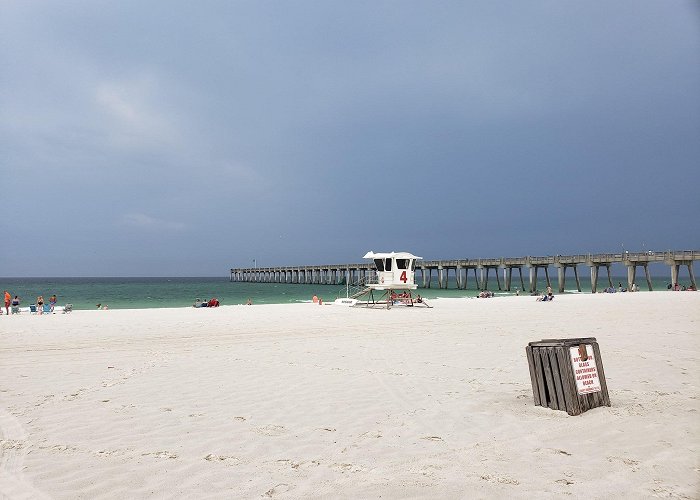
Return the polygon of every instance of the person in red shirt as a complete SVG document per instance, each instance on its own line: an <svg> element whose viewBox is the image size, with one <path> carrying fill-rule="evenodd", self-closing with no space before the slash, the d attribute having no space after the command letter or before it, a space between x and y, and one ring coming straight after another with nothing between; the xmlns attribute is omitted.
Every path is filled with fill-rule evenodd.
<svg viewBox="0 0 700 500"><path fill-rule="evenodd" d="M6 314L10 315L9 314L9 309L11 301L11 294L6 290L4 290L4 305L6 310Z"/></svg>

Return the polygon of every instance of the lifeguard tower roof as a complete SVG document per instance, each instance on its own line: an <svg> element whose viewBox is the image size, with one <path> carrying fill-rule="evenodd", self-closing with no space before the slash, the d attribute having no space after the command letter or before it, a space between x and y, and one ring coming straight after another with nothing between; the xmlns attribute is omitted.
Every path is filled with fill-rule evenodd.
<svg viewBox="0 0 700 500"><path fill-rule="evenodd" d="M398 252L380 253L376 253L370 250L363 258L367 259L384 258L414 259L418 260L423 258L414 255L408 252Z"/></svg>

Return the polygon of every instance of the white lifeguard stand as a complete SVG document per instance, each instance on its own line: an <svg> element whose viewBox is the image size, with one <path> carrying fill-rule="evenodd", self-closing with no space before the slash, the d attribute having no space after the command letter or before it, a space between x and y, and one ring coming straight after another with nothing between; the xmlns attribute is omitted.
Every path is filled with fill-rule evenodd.
<svg viewBox="0 0 700 500"><path fill-rule="evenodd" d="M373 260L376 270L376 283L373 281L367 285L376 290L413 290L417 288L415 281L415 268L416 260L421 258L407 252L376 253L370 250L363 258Z"/></svg>
<svg viewBox="0 0 700 500"><path fill-rule="evenodd" d="M413 298L411 291L417 289L415 281L415 271L416 261L421 258L410 253L404 252L377 253L370 251L363 258L372 260L374 264L376 275L366 283L368 296L367 305L386 304L388 308L395 304L411 306L415 304L428 305L419 297ZM384 292L378 301L374 299L374 290Z"/></svg>

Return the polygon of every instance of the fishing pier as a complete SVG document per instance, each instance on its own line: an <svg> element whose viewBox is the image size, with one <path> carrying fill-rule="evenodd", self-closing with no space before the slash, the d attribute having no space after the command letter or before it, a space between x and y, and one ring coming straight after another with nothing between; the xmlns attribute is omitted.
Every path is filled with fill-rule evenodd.
<svg viewBox="0 0 700 500"><path fill-rule="evenodd" d="M556 268L559 292L564 293L567 271L572 270L578 291L582 291L577 266L588 266L590 272L591 292L596 293L601 268L606 269L608 286L613 286L611 268L612 264L621 264L627 267L627 286L629 290L636 281L638 267L643 270L649 291L653 291L649 264L661 263L670 267L671 283L677 284L680 268L687 267L692 287L697 288L693 267L695 261L700 260L700 250L633 253L561 255L541 257L505 257L497 258L418 261L415 267L416 272L420 271L422 279L415 282L422 284L422 288L431 288L435 274L439 289L448 289L449 277L453 276L457 289L466 289L471 273L478 290L487 290L491 272L495 278L498 290L511 291L515 270L522 291L529 290L530 294L537 290L538 273L544 273L547 285L551 287L550 270ZM249 282L340 285L347 283L368 282L376 271L372 263L353 264L236 268L230 269L230 282ZM526 270L528 284L527 288L522 269Z"/></svg>

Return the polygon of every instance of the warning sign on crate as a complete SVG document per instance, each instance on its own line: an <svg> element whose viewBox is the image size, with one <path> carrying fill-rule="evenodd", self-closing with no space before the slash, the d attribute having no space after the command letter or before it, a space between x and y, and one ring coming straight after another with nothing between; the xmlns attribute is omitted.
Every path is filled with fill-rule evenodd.
<svg viewBox="0 0 700 500"><path fill-rule="evenodd" d="M570 354L575 377L577 390L579 395L602 391L601 387L592 346L590 345L585 345L585 354L583 351L582 346L576 347L570 347Z"/></svg>

